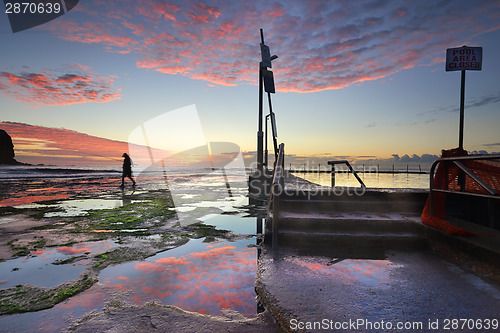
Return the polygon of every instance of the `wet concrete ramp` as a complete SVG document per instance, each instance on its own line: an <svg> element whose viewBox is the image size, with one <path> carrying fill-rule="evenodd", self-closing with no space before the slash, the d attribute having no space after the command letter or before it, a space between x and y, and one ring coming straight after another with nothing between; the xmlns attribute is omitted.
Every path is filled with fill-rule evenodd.
<svg viewBox="0 0 500 333"><path fill-rule="evenodd" d="M310 254L289 248L281 248L277 251L264 250L259 261L258 276L256 287L257 292L268 306L284 331L297 332L335 331L366 332L391 332L404 330L414 332L445 331L447 320L463 318L473 320L498 318L500 306L500 290L499 286L478 277L426 250L412 251L386 250L381 258L379 252L370 257L368 252L364 257L344 259L336 257L335 250L321 254L317 253ZM431 329L429 325L437 323L438 330ZM342 326L354 322L356 326ZM395 329L401 324L404 329Z"/></svg>
<svg viewBox="0 0 500 333"><path fill-rule="evenodd" d="M494 277L500 274L498 267L500 252L466 240L450 236L422 224L419 217L428 193L369 193L365 196L356 198L344 196L321 196L311 200L305 195L288 195L279 201L278 224L278 245L274 250L269 242L263 247L258 263L256 292L273 315L283 331L292 332L342 331L349 332L396 332L401 331L418 332L465 331L454 329L452 320L466 319L466 325L473 325L466 331L485 331L474 324L488 322L491 328L500 318L500 284L484 276ZM270 225L275 217L271 215L265 233L270 231ZM483 277L473 274L474 270L484 273Z"/></svg>

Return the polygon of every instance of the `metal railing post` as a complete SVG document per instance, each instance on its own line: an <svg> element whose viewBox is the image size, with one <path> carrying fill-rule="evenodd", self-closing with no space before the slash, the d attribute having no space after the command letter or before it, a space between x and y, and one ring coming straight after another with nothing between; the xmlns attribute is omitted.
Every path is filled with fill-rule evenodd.
<svg viewBox="0 0 500 333"><path fill-rule="evenodd" d="M273 178L271 189L268 201L268 214L272 209L272 224L271 228L272 236L272 248L277 250L279 239L279 205L280 197L283 191L284 187L284 145L282 142L279 146L278 157L275 161L274 165Z"/></svg>
<svg viewBox="0 0 500 333"><path fill-rule="evenodd" d="M434 185L434 177L435 169L437 165L439 162L439 160L437 160L432 164L430 172L430 187L429 185L430 193L429 197L430 203L430 216L434 216L434 193L433 189Z"/></svg>
<svg viewBox="0 0 500 333"><path fill-rule="evenodd" d="M353 174L360 184L362 188L366 188L365 184L363 182L357 174L357 172L355 171L347 160L337 160L335 161L328 161L327 164L332 166L331 176L332 186L333 187L335 187L335 175L336 171L335 166L337 164L344 164L348 167L349 171Z"/></svg>
<svg viewBox="0 0 500 333"><path fill-rule="evenodd" d="M331 173L331 186L332 188L335 187L335 166L333 163L331 167L332 168Z"/></svg>
<svg viewBox="0 0 500 333"><path fill-rule="evenodd" d="M279 224L279 196L277 192L277 187L279 187L279 185L274 183L272 188L273 194L273 215L272 236L272 248L277 250L278 246Z"/></svg>

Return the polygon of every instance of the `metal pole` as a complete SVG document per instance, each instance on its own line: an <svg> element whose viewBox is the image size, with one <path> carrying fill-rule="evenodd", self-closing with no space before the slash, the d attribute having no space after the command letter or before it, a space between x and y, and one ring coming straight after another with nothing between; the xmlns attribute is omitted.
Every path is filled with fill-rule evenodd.
<svg viewBox="0 0 500 333"><path fill-rule="evenodd" d="M464 109L465 89L465 70L461 70L461 86L460 107L460 113L459 134L459 147L462 151L463 147L463 141L464 121Z"/></svg>
<svg viewBox="0 0 500 333"><path fill-rule="evenodd" d="M262 93L263 88L262 81L262 73L261 64L259 64L259 120L257 138L257 167L259 171L263 171L263 142L262 121L262 99L263 91Z"/></svg>
<svg viewBox="0 0 500 333"><path fill-rule="evenodd" d="M465 89L465 70L461 70L461 85L460 106L460 110L459 133L459 150L463 150L464 118L464 111ZM464 172L460 171L458 177L458 183L460 186L460 191L463 192L465 191L465 185L466 183L465 176Z"/></svg>
<svg viewBox="0 0 500 333"><path fill-rule="evenodd" d="M285 163L285 159L284 144L283 144L281 149L283 150L282 167L281 165L282 169L282 171L284 175ZM282 187L284 190L284 186L282 183Z"/></svg>
<svg viewBox="0 0 500 333"><path fill-rule="evenodd" d="M258 122L257 145L257 167L262 176L263 168L263 133L262 128L263 128L262 124L263 120L263 88L262 67L262 63L259 63L259 117ZM264 43L263 30L260 28L261 42L263 45Z"/></svg>

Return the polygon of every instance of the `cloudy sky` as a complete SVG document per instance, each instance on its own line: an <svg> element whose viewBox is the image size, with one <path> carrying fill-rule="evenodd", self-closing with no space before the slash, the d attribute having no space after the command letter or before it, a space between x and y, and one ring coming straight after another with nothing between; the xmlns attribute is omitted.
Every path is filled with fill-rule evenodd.
<svg viewBox="0 0 500 333"><path fill-rule="evenodd" d="M208 142L222 141L238 144L244 153L256 150L258 103L258 63L260 59L260 27L264 30L266 43L279 58L272 62L277 93L272 96L280 143L285 141L287 153L302 157L349 156L353 158L391 158L392 154L407 155L439 154L441 149L458 147L458 114L460 90L460 72L444 72L446 48L465 46L483 46L483 71L468 71L466 83L465 150L500 151L500 61L500 1L259 1L228 1L98 0L83 1L63 16L34 28L13 33L3 9L0 15L0 120L80 132L125 143L134 130L155 117L189 105L195 105L204 135ZM18 128L13 142L22 145L36 138L36 133L25 134ZM50 130L40 130L44 141L51 141ZM26 131L32 131L34 127L26 126Z"/></svg>

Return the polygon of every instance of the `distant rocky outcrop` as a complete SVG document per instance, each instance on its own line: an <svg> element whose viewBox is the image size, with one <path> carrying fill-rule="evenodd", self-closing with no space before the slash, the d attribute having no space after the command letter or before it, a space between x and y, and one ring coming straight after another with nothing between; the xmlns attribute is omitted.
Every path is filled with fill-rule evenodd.
<svg viewBox="0 0 500 333"><path fill-rule="evenodd" d="M0 164L18 165L22 164L24 164L19 162L14 159L15 154L14 151L14 145L13 145L11 137L4 130L0 129Z"/></svg>

